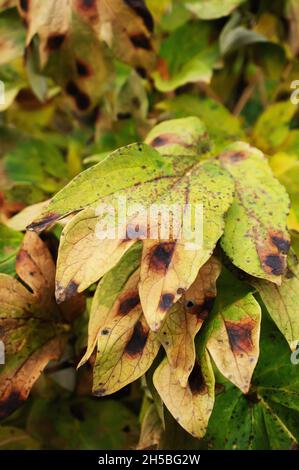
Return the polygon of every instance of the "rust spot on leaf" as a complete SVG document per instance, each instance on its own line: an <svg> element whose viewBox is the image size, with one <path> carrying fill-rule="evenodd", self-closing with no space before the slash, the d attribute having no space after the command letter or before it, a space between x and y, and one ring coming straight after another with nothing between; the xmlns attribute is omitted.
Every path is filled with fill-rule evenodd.
<svg viewBox="0 0 299 470"><path fill-rule="evenodd" d="M230 321L225 321L225 324L229 340L230 345L233 352L238 353L246 353L251 352L253 348L252 335L252 331L255 325L254 321L245 319L245 321L238 321L234 322Z"/></svg>
<svg viewBox="0 0 299 470"><path fill-rule="evenodd" d="M18 408L25 401L26 397L22 394L20 390L14 388L11 392L0 401L0 419L2 419L8 416Z"/></svg>
<svg viewBox="0 0 299 470"><path fill-rule="evenodd" d="M140 48L146 50L151 50L152 48L150 40L145 34L136 34L131 36L130 35L130 40L134 47L136 48Z"/></svg>
<svg viewBox="0 0 299 470"><path fill-rule="evenodd" d="M172 307L174 300L174 295L170 293L166 294L163 294L160 300L159 307L161 310L165 311Z"/></svg>
<svg viewBox="0 0 299 470"><path fill-rule="evenodd" d="M193 368L188 380L188 383L191 391L193 395L203 394L207 392L207 387L203 376L202 371L200 364L196 361Z"/></svg>
<svg viewBox="0 0 299 470"><path fill-rule="evenodd" d="M174 251L175 246L175 242L164 242L160 244L155 246L154 246L150 254L150 269L154 271L166 271L170 264Z"/></svg>
<svg viewBox="0 0 299 470"><path fill-rule="evenodd" d="M126 315L138 305L140 304L140 302L139 295L135 293L130 293L126 298L122 299L120 304L118 313L121 315Z"/></svg>
<svg viewBox="0 0 299 470"><path fill-rule="evenodd" d="M144 24L149 31L152 32L154 27L154 24L152 16L145 4L144 0L124 0L124 3L133 10L134 10L137 15L142 19Z"/></svg>
<svg viewBox="0 0 299 470"><path fill-rule="evenodd" d="M148 338L149 330L150 329L145 329L140 321L138 321L135 325L132 336L131 337L125 348L124 352L129 355L134 357L135 356L141 354L146 344Z"/></svg>
<svg viewBox="0 0 299 470"><path fill-rule="evenodd" d="M49 36L47 40L47 49L51 51L58 50L62 45L65 39L66 35L64 34L54 34L50 36Z"/></svg>
<svg viewBox="0 0 299 470"><path fill-rule="evenodd" d="M56 221L58 220L60 216L58 214L54 213L48 213L47 215L40 220L36 222L34 222L27 227L27 230L30 231L40 232L44 230L46 228L51 225Z"/></svg>

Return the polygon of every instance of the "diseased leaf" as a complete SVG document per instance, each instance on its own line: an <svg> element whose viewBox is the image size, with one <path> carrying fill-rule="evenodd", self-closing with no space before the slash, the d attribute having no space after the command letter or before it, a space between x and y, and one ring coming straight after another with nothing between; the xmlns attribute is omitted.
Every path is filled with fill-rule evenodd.
<svg viewBox="0 0 299 470"><path fill-rule="evenodd" d="M273 176L266 160L261 152L243 143L236 143L227 148L220 156L220 161L222 165L233 177L235 184L235 199L227 214L224 234L221 241L222 247L234 264L246 272L256 277L266 279L279 285L286 268L286 258L290 245L290 238L286 228L286 220L289 210L289 199L285 190Z"/></svg>
<svg viewBox="0 0 299 470"><path fill-rule="evenodd" d="M213 371L208 354L205 352L200 359L200 363L196 362L189 378L187 387L182 387L177 379L166 358L163 361L154 373L154 384L164 403L177 422L194 437L201 438L204 436L213 407L214 403L214 387L215 383Z"/></svg>
<svg viewBox="0 0 299 470"><path fill-rule="evenodd" d="M52 199L47 209L29 228L37 231L42 230L57 220L93 204L100 202L101 198L111 195L123 189L147 182L166 175L173 170L172 166L157 152L144 144L134 144L114 151L102 161L96 165L86 170L77 176ZM126 171L126 178L123 178L123 171Z"/></svg>
<svg viewBox="0 0 299 470"><path fill-rule="evenodd" d="M132 285L132 280L127 284L128 279L137 269L140 263L141 253L140 246L135 245L128 253L124 255L120 262L109 272L102 278L98 285L93 298L90 315L88 329L88 344L86 353L80 362L79 366L83 365L90 357L95 347L100 330L108 323L116 317L121 310L124 315L128 313L139 304L139 295L134 285L135 292L132 292L129 287ZM139 277L139 272L136 273Z"/></svg>
<svg viewBox="0 0 299 470"><path fill-rule="evenodd" d="M298 369L291 363L289 348L280 333L268 318L266 312L263 313L260 359L255 371L251 388L248 394L244 395L234 386L219 376L216 387L219 391L216 397L215 406L209 424L207 434L204 439L210 449L226 449L285 450L294 448L298 445L299 437L298 429L299 407L298 380ZM242 423L242 431L240 432L240 423Z"/></svg>
<svg viewBox="0 0 299 470"><path fill-rule="evenodd" d="M0 416L4 417L16 409L28 396L31 388L43 370L50 360L59 358L64 348L68 329L63 323L63 319L54 299L54 285L55 267L49 251L36 234L32 233L26 233L22 245L17 257L16 266L16 273L21 279L25 286L15 279L5 274L0 274L0 327L1 333L0 337L5 346L6 362L0 373Z"/></svg>
<svg viewBox="0 0 299 470"><path fill-rule="evenodd" d="M151 332L144 318L139 304L127 315L120 314L121 318L117 317L103 328L98 338L97 349L97 355L94 367L93 384L93 393L97 396L103 396L111 394L117 391L145 374L152 364L158 352L160 344L152 331Z"/></svg>
<svg viewBox="0 0 299 470"><path fill-rule="evenodd" d="M221 267L220 263L216 257L211 257L209 261L202 266L194 282L178 302L169 311L164 322L159 331L158 336L167 354L168 362L182 387L186 387L188 383L188 379L193 369L195 361L196 355L194 340L204 321L211 311L216 295L216 281L220 273Z"/></svg>
<svg viewBox="0 0 299 470"><path fill-rule="evenodd" d="M146 411L142 421L141 430L140 436L137 448L139 450L154 450L158 449L160 444L163 431L162 423L154 403L151 403Z"/></svg>
<svg viewBox="0 0 299 470"><path fill-rule="evenodd" d="M175 204L179 205L184 212L188 204L194 209L202 204L203 228L195 215L191 214L191 225L193 233L199 233L202 227L203 241L199 243L194 240L187 240L183 232L181 237L173 240L145 240L143 244L143 251L141 269L141 277L139 289L142 307L148 323L153 330L157 331L165 317L166 313L189 287L194 281L200 268L209 259L218 240L222 235L224 227L224 216L232 202L233 184L229 176L213 161L207 161L196 165L174 184L171 191L157 200L157 204L166 204L168 208Z"/></svg>
<svg viewBox="0 0 299 470"><path fill-rule="evenodd" d="M258 303L252 294L248 293L245 297L235 301L228 306L224 307L220 305L210 326L211 330L207 344L207 348L220 372L229 380L237 386L243 393L247 393L250 387L252 374L257 363L259 355L259 344L261 313L261 309Z"/></svg>
<svg viewBox="0 0 299 470"><path fill-rule="evenodd" d="M299 326L298 303L297 297L299 290L299 275L298 262L294 255L290 256L287 271L283 278L281 286L273 285L275 284L262 280L252 280L252 284L257 290L266 306L269 313L275 323L290 345L291 349L295 349L299 339Z"/></svg>

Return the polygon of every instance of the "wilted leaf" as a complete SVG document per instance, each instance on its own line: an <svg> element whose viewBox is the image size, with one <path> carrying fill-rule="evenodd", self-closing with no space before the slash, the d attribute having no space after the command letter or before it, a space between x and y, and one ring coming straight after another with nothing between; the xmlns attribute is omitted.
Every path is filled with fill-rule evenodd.
<svg viewBox="0 0 299 470"><path fill-rule="evenodd" d="M145 412L142 422L141 428L141 432L137 448L139 450L154 450L158 449L160 444L163 431L162 423L154 403L151 403L148 408Z"/></svg>
<svg viewBox="0 0 299 470"><path fill-rule="evenodd" d="M215 257L211 257L209 261L202 266L194 282L178 302L169 311L164 322L161 327L158 336L167 353L168 362L182 387L186 387L188 383L188 379L194 366L196 355L194 339L211 310L216 296L216 282L221 270L220 262Z"/></svg>
<svg viewBox="0 0 299 470"><path fill-rule="evenodd" d="M290 239L286 227L286 220L289 210L289 199L285 190L273 176L266 160L261 152L254 148L242 143L235 143L220 155L221 164L233 177L236 187L235 199L227 215L225 229L221 242L223 249L235 265L253 276L266 279L279 285L286 266L286 258L290 245Z"/></svg>
<svg viewBox="0 0 299 470"><path fill-rule="evenodd" d="M189 378L187 387L182 387L179 382L175 374L172 370L166 358L163 361L154 373L154 384L164 403L177 422L194 437L201 438L204 436L213 407L214 403L214 387L215 383L213 371L208 354L205 352L200 359L200 363L196 362Z"/></svg>
<svg viewBox="0 0 299 470"><path fill-rule="evenodd" d="M36 234L27 233L24 239L16 260L16 271L23 284L14 278L4 274L0 274L0 314L1 338L5 346L6 362L0 373L0 417L8 415L27 398L31 388L48 362L52 359L57 359L62 353L67 336L67 327L63 325L62 318L54 300L54 286L55 266L50 254L46 247Z"/></svg>
<svg viewBox="0 0 299 470"><path fill-rule="evenodd" d="M136 271L140 263L141 253L140 246L135 245L128 253L124 255L120 262L109 272L102 278L98 285L93 298L90 314L88 329L88 343L87 350L79 365L84 364L90 357L96 345L97 339L101 329L108 323L116 317L119 312L128 313L140 303L138 291L132 293L126 284L131 275Z"/></svg>
<svg viewBox="0 0 299 470"><path fill-rule="evenodd" d="M236 299L228 305L223 305L220 300L214 317L209 326L210 332L207 344L207 348L220 372L229 380L237 386L243 393L247 393L250 387L252 374L257 363L259 355L259 344L261 313L261 309L253 294L249 293L243 297ZM239 282L235 281L235 285L231 285L231 289L238 291Z"/></svg>
<svg viewBox="0 0 299 470"><path fill-rule="evenodd" d="M299 278L299 273L298 262L294 256L290 256L287 271L283 278L281 286L277 286L270 282L262 280L252 280L252 283L259 293L270 315L277 326L288 342L291 348L295 349L299 339L299 323L298 306Z"/></svg>
<svg viewBox="0 0 299 470"><path fill-rule="evenodd" d="M137 279L135 281L134 302L132 306L125 303L123 308L120 302L119 309L116 313L112 321L106 323L99 333L97 345L97 355L94 367L93 384L93 393L98 396L103 396L108 395L117 391L145 374L152 364L158 352L160 345L154 333L149 328L142 313L140 303L134 305L138 298Z"/></svg>

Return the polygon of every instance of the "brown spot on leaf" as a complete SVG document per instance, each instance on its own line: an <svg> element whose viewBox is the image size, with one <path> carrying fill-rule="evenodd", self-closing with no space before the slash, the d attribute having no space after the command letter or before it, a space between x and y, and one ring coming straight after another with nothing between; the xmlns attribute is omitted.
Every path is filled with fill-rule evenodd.
<svg viewBox="0 0 299 470"><path fill-rule="evenodd" d="M166 294L164 294L162 295L160 300L159 307L161 310L165 311L172 307L174 300L174 295L170 293Z"/></svg>
<svg viewBox="0 0 299 470"><path fill-rule="evenodd" d="M101 397L105 395L106 391L103 387L102 389L95 390L93 393L93 395L97 397Z"/></svg>
<svg viewBox="0 0 299 470"><path fill-rule="evenodd" d="M80 77L87 77L91 75L91 71L88 64L84 63L82 60L78 59L76 61L76 68L77 72Z"/></svg>
<svg viewBox="0 0 299 470"><path fill-rule="evenodd" d="M252 335L252 331L255 325L254 321L245 319L247 320L243 320L234 322L226 320L225 324L227 332L230 345L233 352L238 353L246 353L251 352L253 348Z"/></svg>
<svg viewBox="0 0 299 470"><path fill-rule="evenodd" d="M196 361L193 368L188 380L188 383L191 391L193 395L203 394L207 391L207 387L203 376L202 371L200 364Z"/></svg>
<svg viewBox="0 0 299 470"><path fill-rule="evenodd" d="M92 23L94 23L98 21L99 13L98 14L97 4L96 0L76 0L76 7L79 13L89 21Z"/></svg>
<svg viewBox="0 0 299 470"><path fill-rule="evenodd" d="M139 295L134 293L129 295L126 298L122 299L119 308L118 313L121 315L126 315L138 305L140 304L140 302Z"/></svg>
<svg viewBox="0 0 299 470"><path fill-rule="evenodd" d="M36 222L34 222L27 227L27 230L30 231L40 232L42 231L46 228L51 225L61 217L58 214L54 213L48 213L47 215L38 221Z"/></svg>
<svg viewBox="0 0 299 470"><path fill-rule="evenodd" d="M185 142L181 140L179 136L178 136L174 133L166 133L158 136L151 141L150 144L153 147L161 147L165 145L173 144L177 144L186 147L188 147Z"/></svg>
<svg viewBox="0 0 299 470"><path fill-rule="evenodd" d="M248 153L244 151L236 151L228 150L230 151L226 151L221 154L220 158L225 164L225 162L230 163L238 163L248 158Z"/></svg>
<svg viewBox="0 0 299 470"><path fill-rule="evenodd" d="M152 251L150 253L150 269L154 271L166 271L170 264L174 251L175 246L175 242L163 242L153 247Z"/></svg>
<svg viewBox="0 0 299 470"><path fill-rule="evenodd" d="M154 27L154 24L153 19L151 14L147 8L145 3L144 0L124 0L124 3L133 10L134 10L137 15L143 20L144 24L150 32L152 32Z"/></svg>
<svg viewBox="0 0 299 470"><path fill-rule="evenodd" d="M285 272L286 266L286 256L290 248L290 241L287 235L280 231L271 231L270 229L266 242L265 242L257 247L258 254L263 268L265 272L271 274L279 276Z"/></svg>
<svg viewBox="0 0 299 470"><path fill-rule="evenodd" d="M140 321L138 321L135 325L132 336L131 337L125 348L124 352L129 355L131 356L135 356L141 354L146 344L148 338L149 330L150 329L145 329Z"/></svg>
<svg viewBox="0 0 299 470"><path fill-rule="evenodd" d="M150 39L144 34L140 33L142 34L137 34L130 36L130 40L134 47L136 48L140 48L146 50L151 50L152 48Z"/></svg>
<svg viewBox="0 0 299 470"><path fill-rule="evenodd" d="M47 49L51 51L58 50L62 45L65 39L66 35L64 34L54 34L50 36L49 36L47 40Z"/></svg>
<svg viewBox="0 0 299 470"><path fill-rule="evenodd" d="M13 412L25 401L26 397L22 395L22 393L17 389L12 389L14 390L10 391L9 395L4 397L0 402L0 419L2 419L8 416Z"/></svg>
<svg viewBox="0 0 299 470"><path fill-rule="evenodd" d="M77 294L78 286L77 282L71 281L67 286L67 287L60 286L60 284L56 282L56 290L55 292L57 303L61 303L66 301L70 299L72 297Z"/></svg>

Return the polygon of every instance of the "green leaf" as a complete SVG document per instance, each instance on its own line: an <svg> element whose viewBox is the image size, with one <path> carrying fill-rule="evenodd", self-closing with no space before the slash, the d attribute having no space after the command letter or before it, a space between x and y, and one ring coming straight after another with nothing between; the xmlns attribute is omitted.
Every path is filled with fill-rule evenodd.
<svg viewBox="0 0 299 470"><path fill-rule="evenodd" d="M234 264L244 271L256 277L265 279L280 285L281 277L286 268L286 257L290 246L289 235L286 229L286 222L289 209L289 199L285 190L273 176L267 161L260 151L243 143L236 143L227 148L220 156L221 165L231 174L235 182L235 199L227 214L224 234L221 241L222 247Z"/></svg>
<svg viewBox="0 0 299 470"><path fill-rule="evenodd" d="M216 43L211 43L210 38L211 30L208 24L197 22L186 24L172 32L162 43L160 51L160 65L158 62L158 70L153 73L155 85L159 91L168 92L173 90L190 82L196 82L200 81L209 83L211 79L213 68L219 57L218 47ZM177 53L177 45L180 44L180 54Z"/></svg>
<svg viewBox="0 0 299 470"><path fill-rule="evenodd" d="M0 224L0 272L11 275L15 275L15 266L16 256L22 241L23 237L21 233L14 230L4 225Z"/></svg>
<svg viewBox="0 0 299 470"><path fill-rule="evenodd" d="M189 0L185 2L187 7L192 13L196 14L199 18L207 20L208 19L214 19L229 15L233 10L246 0Z"/></svg>

